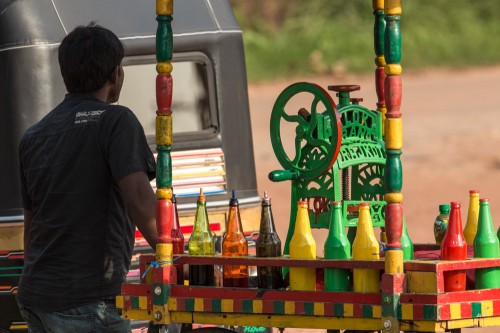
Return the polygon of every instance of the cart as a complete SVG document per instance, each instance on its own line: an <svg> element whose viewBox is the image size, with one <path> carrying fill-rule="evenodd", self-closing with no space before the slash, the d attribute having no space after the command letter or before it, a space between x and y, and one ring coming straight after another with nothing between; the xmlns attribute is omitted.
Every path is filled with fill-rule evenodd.
<svg viewBox="0 0 500 333"><path fill-rule="evenodd" d="M218 326L203 328L215 332L238 326L259 326L263 327L325 329L335 332L345 331L422 332L459 332L461 328L495 326L500 324L500 289L470 289L463 291L445 292L444 272L457 271L473 272L477 269L500 267L500 259L473 259L473 248L468 248L468 259L463 261L440 261L440 246L414 244L410 258L404 258L402 239L404 218L402 211L402 169L400 157L402 151L401 86L401 35L399 24L402 8L401 0L373 0L377 104L377 110L370 110L360 105L360 100L351 98L349 93L361 87L354 85L335 85L326 89L314 84L303 82L292 84L278 96L271 117L271 140L277 157L283 169L270 172L270 179L274 181L292 181L290 224L283 257L272 258L172 255L172 245L167 241L157 245L156 255L141 255L140 260L140 284L122 284L122 291L115 301L126 319L150 321L149 332L158 332L162 325L180 324L182 333L190 331L193 323ZM192 286L177 284L173 261L177 264L277 266L285 269L292 267L313 268L320 272L326 268L352 269L371 269L380 271L380 292L334 292L321 290L309 291ZM308 200L311 227L328 228L331 217L330 202L342 201L344 226L351 231L357 227L357 210L361 202L371 202L371 216L374 226L381 227L386 248L380 260L291 259L288 255L290 239L294 231L297 208L294 204L301 198ZM158 76L170 75L172 34L170 24L173 13L173 0L157 0L158 30ZM171 146L171 113L158 111L157 146ZM283 146L280 133L283 123L292 123L297 132L291 158ZM157 86L158 110L168 110L168 91L172 89L171 79ZM296 94L309 94L311 102L291 113L286 111L290 101ZM168 185L156 192L159 200L170 200L171 190ZM163 218L159 230L167 238L172 225L168 218ZM336 92L338 99L336 104L327 89ZM170 172L156 175L168 178Z"/></svg>

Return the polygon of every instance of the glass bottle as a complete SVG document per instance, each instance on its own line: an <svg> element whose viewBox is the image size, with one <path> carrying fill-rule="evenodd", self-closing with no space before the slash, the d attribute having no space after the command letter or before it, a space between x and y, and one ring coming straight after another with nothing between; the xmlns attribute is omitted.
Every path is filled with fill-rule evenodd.
<svg viewBox="0 0 500 333"><path fill-rule="evenodd" d="M494 231L488 199L480 199L480 205L477 232L474 241L474 258L500 258L499 241ZM476 289L481 289L500 288L500 268L496 267L489 268L475 269L475 284Z"/></svg>
<svg viewBox="0 0 500 333"><path fill-rule="evenodd" d="M401 243L403 254L403 259L406 260L412 260L414 257L414 246L408 233L406 221L403 217L403 225L402 230Z"/></svg>
<svg viewBox="0 0 500 333"><path fill-rule="evenodd" d="M346 235L342 220L342 206L341 202L332 202L332 216L329 228L329 233L324 245L324 255L325 259L351 259L351 245ZM348 269L330 268L326 268L324 272L325 288L326 291L350 291L350 273Z"/></svg>
<svg viewBox="0 0 500 333"><path fill-rule="evenodd" d="M352 258L355 260L379 260L379 244L375 236L373 225L370 213L370 205L367 203L361 203L359 206L359 217L356 235L352 247ZM369 269L353 269L353 288L355 292L380 292L380 275L379 270Z"/></svg>
<svg viewBox="0 0 500 333"><path fill-rule="evenodd" d="M437 245L440 245L445 234L448 226L449 215L450 211L450 205L448 204L442 204L440 205L439 206L439 214L436 218L434 222L433 228L435 240Z"/></svg>
<svg viewBox="0 0 500 333"><path fill-rule="evenodd" d="M467 244L464 237L462 229L462 221L460 209L460 202L451 202L451 208L447 231L441 243L441 260L463 260L467 259ZM459 270L457 271L447 271L443 272L445 292L460 291L464 291L466 288L466 270Z"/></svg>
<svg viewBox="0 0 500 333"><path fill-rule="evenodd" d="M469 190L469 205L466 225L463 231L464 236L467 244L472 245L477 231L478 218L479 212L479 195L480 195L478 190Z"/></svg>
<svg viewBox="0 0 500 333"><path fill-rule="evenodd" d="M226 232L222 244L222 256L248 256L248 243L243 231L240 216L238 199L236 197L234 189L232 192L232 198L230 199L227 226ZM225 265L223 269L223 287L231 287L248 288L248 267L241 265Z"/></svg>
<svg viewBox="0 0 500 333"><path fill-rule="evenodd" d="M206 204L206 199L201 188L199 197L198 195L194 227L193 231L188 242L189 254L194 256L203 255L215 255L215 240L209 226L209 223ZM214 269L214 265L190 265L189 267L189 281L190 285L215 286Z"/></svg>
<svg viewBox="0 0 500 333"><path fill-rule="evenodd" d="M261 215L259 235L256 241L256 257L281 257L281 242L277 232L276 231L271 206L271 200L268 196L267 192L265 190L261 205ZM257 280L258 288L265 289L278 289L283 287L283 280L280 266L257 266Z"/></svg>
<svg viewBox="0 0 500 333"><path fill-rule="evenodd" d="M316 259L316 243L312 235L309 218L308 205L306 201L298 201L297 214L294 233L290 241L290 259ZM289 271L290 289L293 290L316 290L316 269L314 268L290 267Z"/></svg>
<svg viewBox="0 0 500 333"><path fill-rule="evenodd" d="M171 233L172 236L173 252L174 255L179 255L184 254L184 250L185 242L180 226L176 198L175 194L173 194L172 201L174 213L173 214L172 232ZM177 264L173 263L176 268L177 274L177 284L184 284L184 264Z"/></svg>

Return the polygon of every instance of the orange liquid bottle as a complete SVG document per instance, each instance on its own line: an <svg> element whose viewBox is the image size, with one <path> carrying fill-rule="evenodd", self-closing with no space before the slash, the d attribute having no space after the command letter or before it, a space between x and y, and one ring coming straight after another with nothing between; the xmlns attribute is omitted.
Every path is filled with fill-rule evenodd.
<svg viewBox="0 0 500 333"><path fill-rule="evenodd" d="M222 256L248 256L248 243L243 232L240 215L238 199L236 197L234 189L229 204L229 210L227 228L222 244ZM248 267L241 265L234 266L232 265L225 265L223 269L223 287L231 287L248 288Z"/></svg>

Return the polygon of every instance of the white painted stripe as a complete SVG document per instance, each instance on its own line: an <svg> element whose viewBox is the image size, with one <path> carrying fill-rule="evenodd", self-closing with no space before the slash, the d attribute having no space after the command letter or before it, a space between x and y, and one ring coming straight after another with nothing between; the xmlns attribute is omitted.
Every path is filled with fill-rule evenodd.
<svg viewBox="0 0 500 333"><path fill-rule="evenodd" d="M201 35L218 34L233 34L235 33L240 34L243 32L240 30L219 30L215 31L208 31L200 32L186 33L174 34L174 37L193 36ZM53 43L48 42L46 43L41 42L36 44L24 45L13 46L0 49L0 53L1 52L19 49L35 48L40 47L45 47L58 46L61 42ZM147 35L143 36L123 37L119 40L134 40L155 38L157 35Z"/></svg>
<svg viewBox="0 0 500 333"><path fill-rule="evenodd" d="M221 30L221 27L213 9L213 7L210 1L211 0L207 0L207 3L209 7L210 11L210 13L216 24L219 30Z"/></svg>
<svg viewBox="0 0 500 333"><path fill-rule="evenodd" d="M68 32L66 28L63 23L59 13L55 5L54 0L51 0L52 3L57 16L66 35L68 35Z"/></svg>

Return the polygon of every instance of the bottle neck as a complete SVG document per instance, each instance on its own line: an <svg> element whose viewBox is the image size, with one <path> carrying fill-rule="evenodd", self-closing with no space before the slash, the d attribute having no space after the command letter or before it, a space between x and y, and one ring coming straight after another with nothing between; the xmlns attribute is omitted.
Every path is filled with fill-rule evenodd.
<svg viewBox="0 0 500 333"><path fill-rule="evenodd" d="M240 216L239 209L238 205L234 206L232 204L229 208L228 221L227 229L226 233L243 233Z"/></svg>
<svg viewBox="0 0 500 333"><path fill-rule="evenodd" d="M197 205L193 233L196 232L209 232L210 228L206 210L206 203L204 202L198 202Z"/></svg>
<svg viewBox="0 0 500 333"><path fill-rule="evenodd" d="M460 207L452 207L450 213L448 225L448 229L447 234L453 235L457 235L462 234L462 220L461 216Z"/></svg>
<svg viewBox="0 0 500 333"><path fill-rule="evenodd" d="M271 234L276 232L272 213L271 205L262 205L261 219L260 228L260 233L267 233Z"/></svg>
<svg viewBox="0 0 500 333"><path fill-rule="evenodd" d="M177 207L176 203L173 203L173 218L172 229L175 230L180 230L180 227L178 214Z"/></svg>
<svg viewBox="0 0 500 333"><path fill-rule="evenodd" d="M345 234L345 233L342 221L342 214L341 205L335 205L333 206L332 219L331 224L329 230L329 235L332 236L339 236Z"/></svg>
<svg viewBox="0 0 500 333"><path fill-rule="evenodd" d="M307 204L299 204L298 206L297 213L297 217L295 227L295 234L298 233L303 235L307 235L311 234L311 229L309 220L308 209Z"/></svg>
<svg viewBox="0 0 500 333"><path fill-rule="evenodd" d="M480 202L479 216L478 223L477 231L477 235L481 236L484 234L496 234L494 229L493 226L489 204L489 202Z"/></svg>

